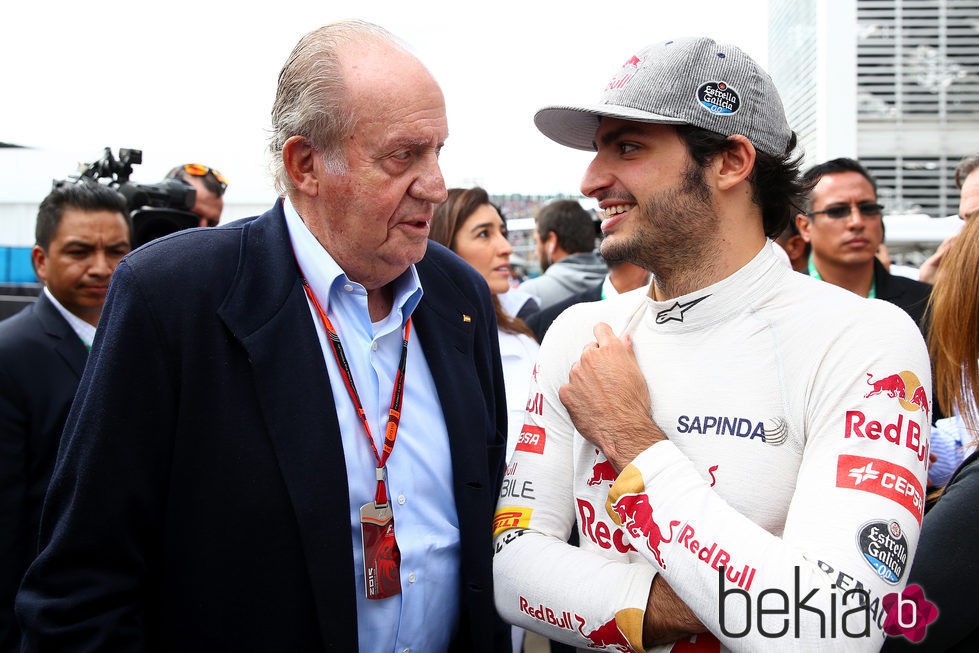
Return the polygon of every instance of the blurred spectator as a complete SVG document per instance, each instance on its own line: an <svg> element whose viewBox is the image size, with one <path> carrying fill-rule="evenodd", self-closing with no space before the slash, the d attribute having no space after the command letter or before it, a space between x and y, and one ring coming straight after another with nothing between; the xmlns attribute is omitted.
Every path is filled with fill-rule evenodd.
<svg viewBox="0 0 979 653"><path fill-rule="evenodd" d="M875 256L884 239L883 208L878 202L876 182L867 170L854 159L839 158L811 167L804 175L804 180L812 189L809 195L807 213L796 216L796 225L804 240L812 246L808 265L809 275L844 288L861 296L882 299L898 306L911 316L923 332L923 315L931 286L903 277L891 275Z"/></svg>
<svg viewBox="0 0 979 653"><path fill-rule="evenodd" d="M979 651L979 566L975 562L975 543L979 538L979 520L975 511L979 503L979 452L973 452L959 467L937 501L924 516L917 552L908 576L908 586L920 585L926 599L938 606L937 619L928 626L923 640L914 645L902 636L889 639L885 648L889 651ZM934 366L937 399L960 415L964 423L968 447L975 448L979 431L979 343L976 336L979 331L979 220L969 219L945 256L931 297L929 347Z"/></svg>
<svg viewBox="0 0 979 653"><path fill-rule="evenodd" d="M0 323L0 652L19 651L19 631L13 612L15 594L26 569L36 553L41 508L59 444L61 433L84 367L105 300L110 278L120 260L130 249L131 230L124 196L104 184L83 182L56 186L39 205L32 259L37 275L45 286L37 301Z"/></svg>
<svg viewBox="0 0 979 653"><path fill-rule="evenodd" d="M565 310L571 306L579 303L597 301L629 292L646 292L652 275L649 271L631 262L611 260L607 262L609 272L601 283L596 284L582 292L565 299L527 318L526 322L533 331L538 341L542 342L547 331L555 319Z"/></svg>
<svg viewBox="0 0 979 653"><path fill-rule="evenodd" d="M501 358L503 362L508 412L507 460L512 454L520 434L534 364L539 346L532 331L524 321L508 313L500 303L500 297L508 294L510 273L509 267L512 248L507 239L506 223L496 206L492 204L486 191L478 186L470 189L456 188L448 189L448 199L437 207L431 225L430 238L454 251L476 269L485 279L493 296L499 334Z"/></svg>
<svg viewBox="0 0 979 653"><path fill-rule="evenodd" d="M958 165L955 172L955 182L960 191L959 216L962 220L967 221L979 214L979 174L974 174L979 167L979 153L965 158ZM930 283L934 283L942 261L950 246L956 237L953 235L945 240L938 248L934 254L923 262L919 269L919 280Z"/></svg>
<svg viewBox="0 0 979 653"><path fill-rule="evenodd" d="M774 241L786 252L791 266L795 271L807 273L810 250L810 245L800 234L794 220L790 220L785 228Z"/></svg>
<svg viewBox="0 0 979 653"><path fill-rule="evenodd" d="M196 191L196 199L192 211L200 217L199 227L213 227L218 225L223 211L223 197L228 185L226 178L217 170L198 163L190 163L175 167L168 172L165 179L179 179L194 187Z"/></svg>
<svg viewBox="0 0 979 653"><path fill-rule="evenodd" d="M537 297L541 310L584 290L603 280L607 271L607 265L595 252L596 226L592 214L581 206L577 200L555 200L541 208L536 218L536 229L534 233L537 255L543 274L521 284L520 289Z"/></svg>

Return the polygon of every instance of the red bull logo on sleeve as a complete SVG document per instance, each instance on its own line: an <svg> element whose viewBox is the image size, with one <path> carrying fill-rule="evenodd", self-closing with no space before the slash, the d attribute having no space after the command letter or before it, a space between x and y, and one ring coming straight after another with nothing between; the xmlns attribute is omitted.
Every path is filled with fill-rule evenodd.
<svg viewBox="0 0 979 653"><path fill-rule="evenodd" d="M669 536L664 538L660 528L653 517L653 509L646 494L624 494L613 504L612 509L617 516L617 520L630 536L633 542L640 541L644 538L648 548L661 568L666 569L660 550L660 545L671 542L674 535L674 528L682 522L674 520L670 522Z"/></svg>
<svg viewBox="0 0 979 653"><path fill-rule="evenodd" d="M523 426L514 450L537 454L543 454L546 440L545 428L525 423Z"/></svg>
<svg viewBox="0 0 979 653"><path fill-rule="evenodd" d="M900 414L894 423L883 423L879 421L870 419L860 410L847 410L845 414L844 438L865 438L876 441L882 439L895 445L902 446L914 451L918 460L924 462L927 457L930 446L928 438L923 438L921 424Z"/></svg>
<svg viewBox="0 0 979 653"><path fill-rule="evenodd" d="M597 627L586 631L584 627L584 620L581 620L578 630L584 638L588 640L588 648L606 651L614 651L618 653L633 653L645 651L642 645L642 625L643 611L636 608L627 608L617 612L615 616Z"/></svg>
<svg viewBox="0 0 979 653"><path fill-rule="evenodd" d="M589 478L586 482L588 486L594 486L606 483L611 486L619 475L612 465L599 449L595 449L596 461L592 468L592 472Z"/></svg>
<svg viewBox="0 0 979 653"><path fill-rule="evenodd" d="M897 399L905 410L912 411L923 410L927 419L930 410L927 390L923 387L918 378L913 372L905 370L901 372L888 375L875 379L873 373L867 372L867 383L871 388L863 397L869 398L879 395L892 399Z"/></svg>

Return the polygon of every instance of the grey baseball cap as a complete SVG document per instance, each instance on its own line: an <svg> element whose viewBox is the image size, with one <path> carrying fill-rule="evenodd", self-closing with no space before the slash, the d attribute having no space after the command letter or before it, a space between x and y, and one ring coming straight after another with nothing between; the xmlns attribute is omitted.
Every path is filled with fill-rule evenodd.
<svg viewBox="0 0 979 653"><path fill-rule="evenodd" d="M784 156L792 134L779 95L769 75L753 60L736 46L719 44L708 38L686 38L666 41L649 46L628 59L609 81L598 104L583 106L551 106L540 109L535 115L535 124L544 135L563 145L582 150L594 150L594 138L601 116L640 122L667 124L688 124L727 136L741 134L748 138L758 150L774 156Z"/></svg>

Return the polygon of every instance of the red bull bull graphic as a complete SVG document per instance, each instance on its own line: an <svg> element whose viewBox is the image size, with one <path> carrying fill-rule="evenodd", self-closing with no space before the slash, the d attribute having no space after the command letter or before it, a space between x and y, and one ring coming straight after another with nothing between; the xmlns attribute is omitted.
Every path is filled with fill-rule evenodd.
<svg viewBox="0 0 979 653"><path fill-rule="evenodd" d="M888 499L908 510L920 525L923 517L924 507L924 496L921 484L913 473L904 467L885 460L849 455L839 455L836 486L875 494Z"/></svg>
<svg viewBox="0 0 979 653"><path fill-rule="evenodd" d="M625 494L620 497L612 507L621 524L629 534L633 541L645 538L647 546L661 568L665 570L667 568L661 556L660 545L672 541L674 528L679 525L680 521L670 521L669 537L663 537L661 529L653 518L653 509L646 494Z"/></svg>
<svg viewBox="0 0 979 653"><path fill-rule="evenodd" d="M525 423L522 428L515 450L520 451L537 454L543 454L546 440L546 436L545 429L534 425Z"/></svg>
<svg viewBox="0 0 979 653"><path fill-rule="evenodd" d="M618 626L615 617L595 629L587 633L582 630L578 631L590 642L587 648L608 651L614 651L622 653L635 653L635 650L630 643L625 635Z"/></svg>
<svg viewBox="0 0 979 653"><path fill-rule="evenodd" d="M596 456L596 461L592 468L592 474L586 482L588 486L595 486L607 482L610 487L616 479L618 474L612 465L597 447L595 450Z"/></svg>
<svg viewBox="0 0 979 653"><path fill-rule="evenodd" d="M681 545L696 556L701 561L716 571L723 567L726 580L745 590L749 590L757 572L756 568L748 564L739 566L731 563L732 555L717 543L702 543L696 539L696 533L694 528L689 522L682 529L677 541Z"/></svg>
<svg viewBox="0 0 979 653"><path fill-rule="evenodd" d="M880 395L892 399L897 399L904 409L912 412L920 410L925 411L926 419L929 412L928 392L922 385L916 374L906 370L901 372L884 376L875 380L873 373L867 372L867 384L871 386L870 391L865 394L863 398L869 398Z"/></svg>
<svg viewBox="0 0 979 653"><path fill-rule="evenodd" d="M529 508L515 507L499 508L495 513L493 523L493 533L494 537L498 535L502 532L514 528L528 528L533 510Z"/></svg>

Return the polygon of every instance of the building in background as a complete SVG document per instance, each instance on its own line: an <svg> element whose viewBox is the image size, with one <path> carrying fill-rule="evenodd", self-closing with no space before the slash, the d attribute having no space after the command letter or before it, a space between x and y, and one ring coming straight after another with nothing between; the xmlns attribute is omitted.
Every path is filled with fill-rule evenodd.
<svg viewBox="0 0 979 653"><path fill-rule="evenodd" d="M872 172L879 184L879 196L888 213L922 213L936 218L951 215L957 211L958 193L954 183L954 169L961 157L979 152L979 2L973 0L769 0L769 68L784 101L790 125L799 133L806 166L840 156L856 157Z"/></svg>

